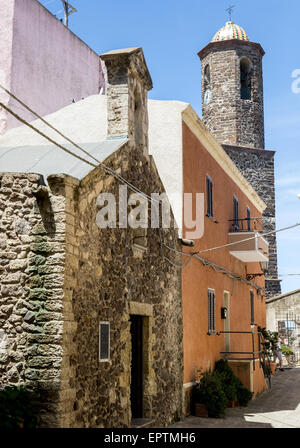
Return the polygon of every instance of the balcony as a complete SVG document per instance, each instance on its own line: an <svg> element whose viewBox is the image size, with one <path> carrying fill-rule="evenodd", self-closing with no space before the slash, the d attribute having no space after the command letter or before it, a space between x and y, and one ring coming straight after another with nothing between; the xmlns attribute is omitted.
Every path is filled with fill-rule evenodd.
<svg viewBox="0 0 300 448"><path fill-rule="evenodd" d="M269 258L269 244L257 230L252 231L240 231L230 232L228 236L228 244L236 243L231 246L229 246L230 254L240 260L247 263L252 262L268 262Z"/></svg>

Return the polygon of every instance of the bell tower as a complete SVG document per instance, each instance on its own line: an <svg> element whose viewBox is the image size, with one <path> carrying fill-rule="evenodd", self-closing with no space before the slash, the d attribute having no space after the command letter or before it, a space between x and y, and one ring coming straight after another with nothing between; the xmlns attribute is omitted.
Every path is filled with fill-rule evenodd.
<svg viewBox="0 0 300 448"><path fill-rule="evenodd" d="M260 44L251 42L243 28L237 25L232 21L228 21L215 35L211 42L198 53L202 63L202 114L204 123L220 143L224 144L264 149L264 117L262 59L265 53Z"/></svg>
<svg viewBox="0 0 300 448"><path fill-rule="evenodd" d="M275 208L274 151L265 150L262 59L264 55L264 51L260 44L251 42L244 29L230 20L216 34L211 42L198 53L202 64L202 121L216 138L244 176L267 205L263 215L262 223L264 233L274 232L276 227ZM269 243L269 264L265 283L267 298L281 293L280 281L278 277L276 233L265 236ZM231 15L232 7L228 10Z"/></svg>

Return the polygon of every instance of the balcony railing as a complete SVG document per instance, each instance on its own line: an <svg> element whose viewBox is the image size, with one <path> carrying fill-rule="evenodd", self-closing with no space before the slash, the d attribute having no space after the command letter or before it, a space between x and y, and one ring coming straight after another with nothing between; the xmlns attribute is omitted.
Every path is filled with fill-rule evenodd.
<svg viewBox="0 0 300 448"><path fill-rule="evenodd" d="M229 232L241 232L258 231L262 231L262 218L258 217L249 217L247 218L233 219L229 220L230 224L230 227Z"/></svg>
<svg viewBox="0 0 300 448"><path fill-rule="evenodd" d="M246 361L253 362L253 371L256 367L256 361L259 360L259 365L263 370L265 378L268 382L268 386L271 387L271 374L270 359L267 352L265 348L265 342L261 332L257 331L219 331L215 334L219 336L223 334L251 335L251 345L252 351L224 351L220 352L223 358L229 361Z"/></svg>
<svg viewBox="0 0 300 448"><path fill-rule="evenodd" d="M230 232L228 235L228 243L232 245L229 246L230 254L244 262L268 262L269 258L269 244L261 234L257 231L247 231L241 232L237 231L235 232Z"/></svg>

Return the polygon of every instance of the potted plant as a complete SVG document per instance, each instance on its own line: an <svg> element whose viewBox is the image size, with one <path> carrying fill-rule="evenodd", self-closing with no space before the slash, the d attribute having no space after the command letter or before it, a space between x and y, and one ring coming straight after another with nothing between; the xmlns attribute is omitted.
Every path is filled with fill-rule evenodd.
<svg viewBox="0 0 300 448"><path fill-rule="evenodd" d="M232 370L229 365L227 360L221 359L215 363L215 370L220 376L222 382L222 386L228 401L227 406L230 408L234 407L237 403L237 390L235 380L235 376Z"/></svg>
<svg viewBox="0 0 300 448"><path fill-rule="evenodd" d="M295 354L294 353L293 351L290 347L283 344L282 343L281 348L282 354L284 355L288 363L289 365L290 363L290 357Z"/></svg>
<svg viewBox="0 0 300 448"><path fill-rule="evenodd" d="M206 406L203 402L202 393L201 395L200 386L200 382L203 375L203 372L201 368L199 369L198 370L195 364L194 369L194 379L195 385L192 390L192 401L191 399L192 407L192 414L196 416L197 417L208 417L208 411Z"/></svg>
<svg viewBox="0 0 300 448"><path fill-rule="evenodd" d="M249 391L241 382L241 381L237 379L237 393L239 405L242 406L246 407L253 397L253 392Z"/></svg>
<svg viewBox="0 0 300 448"><path fill-rule="evenodd" d="M227 360L220 359L222 360L217 361L215 365L215 370L220 376L222 383L222 387L226 395L228 402L228 407L233 407L236 405L247 406L248 402L252 399L253 393L249 391L235 375L233 371L229 365Z"/></svg>
<svg viewBox="0 0 300 448"><path fill-rule="evenodd" d="M222 387L222 381L220 375L216 372L210 372L208 371L201 374L201 380L194 385L193 394L194 410L201 416L215 417L218 418L224 415L225 410L227 406L228 401Z"/></svg>

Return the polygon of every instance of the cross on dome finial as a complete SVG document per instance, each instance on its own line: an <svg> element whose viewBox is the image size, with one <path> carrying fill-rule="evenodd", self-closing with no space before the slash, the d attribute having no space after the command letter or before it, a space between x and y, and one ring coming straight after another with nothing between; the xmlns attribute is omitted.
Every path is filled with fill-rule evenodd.
<svg viewBox="0 0 300 448"><path fill-rule="evenodd" d="M227 13L228 11L229 16L229 20L232 21L232 14L233 10L236 6L234 5L229 6L226 10Z"/></svg>

